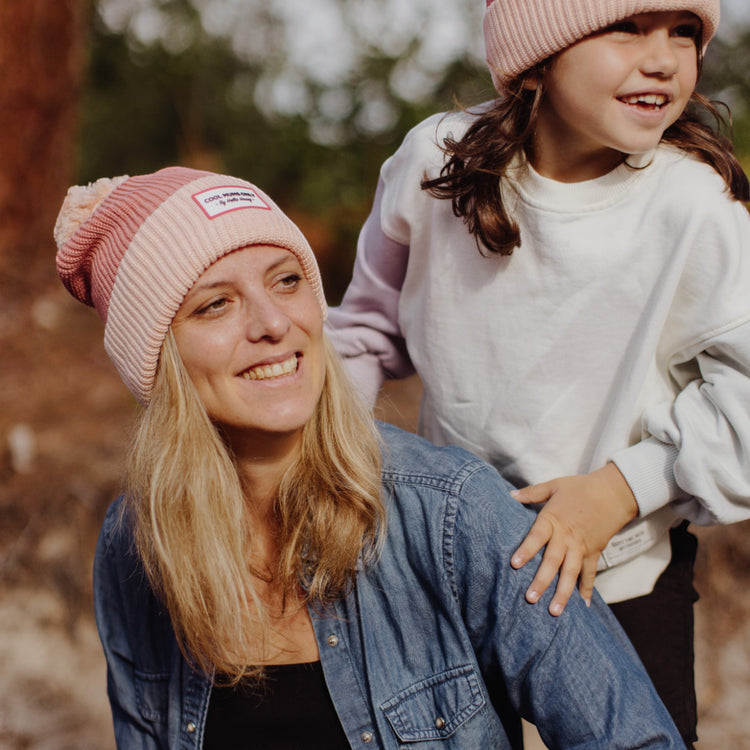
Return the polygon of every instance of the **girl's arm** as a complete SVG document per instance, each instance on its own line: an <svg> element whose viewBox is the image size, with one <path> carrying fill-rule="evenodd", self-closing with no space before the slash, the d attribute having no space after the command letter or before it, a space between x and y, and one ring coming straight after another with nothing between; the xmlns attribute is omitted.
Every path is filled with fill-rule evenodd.
<svg viewBox="0 0 750 750"><path fill-rule="evenodd" d="M407 271L413 236L422 236L424 224L430 226L430 206L435 202L420 186L426 174L437 176L446 157L439 145L448 132L460 135L472 121L473 117L439 113L425 120L410 131L395 153L383 164L371 212L360 233L352 280L340 306L329 310L327 332L354 382L370 405L374 406L379 388L386 379L407 377L415 372L399 322L399 302Z"/></svg>
<svg viewBox="0 0 750 750"><path fill-rule="evenodd" d="M542 546L547 545L543 560L527 593L527 600L535 603L559 570L560 578L549 612L557 616L564 608L577 581L583 598L590 601L599 556L613 535L636 516L645 517L667 505L683 518L700 525L735 523L750 518L750 312L746 321L722 333L691 359L675 357L669 371L677 381L686 372L693 372L673 402L657 405L645 411L642 422L648 438L615 454L607 466L588 475L560 478L521 489L514 496L524 504L545 503L532 530L511 559L515 568L525 565Z"/></svg>
<svg viewBox="0 0 750 750"><path fill-rule="evenodd" d="M679 515L699 525L726 524L750 519L750 292L750 258L744 263L748 267L741 281L747 309L744 320L704 341L699 352L683 351L673 356L669 366L670 376L682 386L673 403L656 405L646 410L641 421L649 438L613 455L612 459L627 479L637 499L641 515L648 515L664 505L663 494L669 493L668 501ZM715 305L728 293L726 288L714 292ZM736 274L740 268L728 266L728 274ZM750 240L749 235L744 255L750 256Z"/></svg>
<svg viewBox="0 0 750 750"><path fill-rule="evenodd" d="M407 377L414 372L398 322L398 303L407 265L409 248L390 239L382 229L380 220L381 206L384 184L381 179L378 186L372 211L360 233L352 280L339 307L330 309L327 322L327 333L343 360L350 377L369 405L374 406L378 391L386 379Z"/></svg>

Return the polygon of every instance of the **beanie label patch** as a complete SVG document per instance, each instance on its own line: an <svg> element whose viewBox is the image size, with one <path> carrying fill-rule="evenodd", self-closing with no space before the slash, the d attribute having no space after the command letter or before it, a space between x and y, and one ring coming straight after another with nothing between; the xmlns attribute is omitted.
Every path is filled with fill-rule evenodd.
<svg viewBox="0 0 750 750"><path fill-rule="evenodd" d="M201 191L192 195L193 199L203 211L208 218L212 219L231 211L250 208L271 210L270 206L251 188L246 188L238 186L216 187Z"/></svg>

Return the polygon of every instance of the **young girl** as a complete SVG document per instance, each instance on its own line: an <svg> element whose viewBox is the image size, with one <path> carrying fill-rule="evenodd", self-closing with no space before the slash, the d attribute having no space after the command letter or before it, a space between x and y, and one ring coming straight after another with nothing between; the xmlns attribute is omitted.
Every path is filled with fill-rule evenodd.
<svg viewBox="0 0 750 750"><path fill-rule="evenodd" d="M688 744L695 740L696 714L693 681L693 563L696 544L685 523L729 523L750 517L750 219L740 200L748 200L748 182L728 143L696 116L696 105L716 111L694 91L705 48L719 22L719 0L489 0L484 24L488 63L501 98L471 111L433 116L412 130L396 154L383 165L373 210L361 234L352 283L339 309L331 311L329 330L359 388L372 403L384 378L418 373L424 385L419 431L434 442L460 444L487 459L518 486L539 482L516 493L521 502L544 504L532 530L513 558L519 568L545 543L546 553L526 595L533 604L559 569L560 577L549 611L560 614L578 580L582 597L590 599L593 581L623 623Z"/></svg>

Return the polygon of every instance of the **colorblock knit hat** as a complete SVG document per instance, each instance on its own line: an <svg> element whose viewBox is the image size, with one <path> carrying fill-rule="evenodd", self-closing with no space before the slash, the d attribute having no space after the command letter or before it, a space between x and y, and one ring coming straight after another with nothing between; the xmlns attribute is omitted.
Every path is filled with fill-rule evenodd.
<svg viewBox="0 0 750 750"><path fill-rule="evenodd" d="M720 0L487 0L484 24L486 57L495 86L501 94L510 81L543 60L587 36L620 20L639 13L659 11L690 11L702 20L702 37L704 47L717 31L720 15Z"/></svg>
<svg viewBox="0 0 750 750"><path fill-rule="evenodd" d="M297 227L269 197L252 184L233 177L174 166L149 175L100 180L88 186L70 187L55 225L57 273L72 296L95 308L105 324L105 348L126 385L143 406L150 401L161 347L175 315L187 293L205 269L225 254L252 245L265 244L286 248L296 256L325 316L326 305L317 263L308 242Z"/></svg>

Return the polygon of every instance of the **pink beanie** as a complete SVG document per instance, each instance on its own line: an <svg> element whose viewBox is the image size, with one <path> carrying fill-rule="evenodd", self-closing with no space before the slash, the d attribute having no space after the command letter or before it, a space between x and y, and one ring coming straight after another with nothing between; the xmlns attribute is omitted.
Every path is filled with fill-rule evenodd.
<svg viewBox="0 0 750 750"><path fill-rule="evenodd" d="M493 82L501 94L508 82L543 60L587 36L620 20L639 13L658 11L690 11L702 20L704 46L713 37L719 24L720 0L487 0L484 27L486 55Z"/></svg>
<svg viewBox="0 0 750 750"><path fill-rule="evenodd" d="M55 226L58 274L71 295L96 309L105 324L105 348L126 385L143 406L150 401L161 347L173 319L184 298L202 272L223 255L251 245L266 244L288 249L296 256L325 316L326 306L318 267L310 246L296 225L256 186L233 177L174 166L149 175L99 180L91 185L70 187Z"/></svg>

